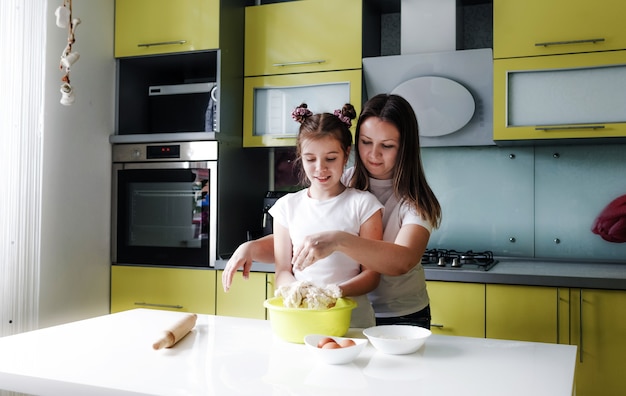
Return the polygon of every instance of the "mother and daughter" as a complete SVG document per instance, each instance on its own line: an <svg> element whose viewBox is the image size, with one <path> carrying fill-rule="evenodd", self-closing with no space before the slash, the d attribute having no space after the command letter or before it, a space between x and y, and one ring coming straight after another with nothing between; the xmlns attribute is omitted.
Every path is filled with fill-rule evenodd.
<svg viewBox="0 0 626 396"><path fill-rule="evenodd" d="M441 210L438 200L426 181L421 160L417 120L411 105L399 95L379 94L365 103L356 125L354 166L344 171L352 143L349 128L356 115L353 106L347 105L333 113L312 114L304 104L293 111L293 116L301 125L297 141L297 163L303 173L301 178L307 188L279 199L269 213L274 217L274 234L240 245L227 263L222 276L223 289L227 291L240 267L244 278L248 277L253 261L276 264L276 287L303 280L324 284L336 284L342 295L356 298L359 306L354 312L351 327L368 327L374 324L408 324L430 328L430 309L424 271L420 263L431 233L441 222Z"/></svg>

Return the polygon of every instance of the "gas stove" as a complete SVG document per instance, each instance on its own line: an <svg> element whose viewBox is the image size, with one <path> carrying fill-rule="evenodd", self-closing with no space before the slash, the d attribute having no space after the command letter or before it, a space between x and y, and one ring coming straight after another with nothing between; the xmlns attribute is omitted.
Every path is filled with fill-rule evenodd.
<svg viewBox="0 0 626 396"><path fill-rule="evenodd" d="M435 269L460 270L460 269L471 270L488 271L499 262L493 258L493 252L489 251L475 252L473 250L461 251L442 249L430 249L425 251L420 262L424 268Z"/></svg>

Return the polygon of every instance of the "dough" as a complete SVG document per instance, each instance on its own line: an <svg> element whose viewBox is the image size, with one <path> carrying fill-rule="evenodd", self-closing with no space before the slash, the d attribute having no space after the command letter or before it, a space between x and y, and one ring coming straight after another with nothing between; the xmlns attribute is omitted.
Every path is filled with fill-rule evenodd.
<svg viewBox="0 0 626 396"><path fill-rule="evenodd" d="M342 297L341 290L337 285L333 284L322 287L317 286L310 282L306 281L297 281L287 285L280 286L275 292L275 297L283 297L283 306L291 308L326 309L330 308L334 306L338 298Z"/></svg>

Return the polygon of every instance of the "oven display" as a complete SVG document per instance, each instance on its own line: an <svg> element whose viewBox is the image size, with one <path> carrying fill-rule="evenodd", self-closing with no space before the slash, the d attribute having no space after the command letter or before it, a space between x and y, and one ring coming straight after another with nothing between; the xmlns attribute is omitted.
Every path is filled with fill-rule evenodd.
<svg viewBox="0 0 626 396"><path fill-rule="evenodd" d="M146 151L146 159L176 159L180 158L180 145L160 145L156 146L147 146Z"/></svg>

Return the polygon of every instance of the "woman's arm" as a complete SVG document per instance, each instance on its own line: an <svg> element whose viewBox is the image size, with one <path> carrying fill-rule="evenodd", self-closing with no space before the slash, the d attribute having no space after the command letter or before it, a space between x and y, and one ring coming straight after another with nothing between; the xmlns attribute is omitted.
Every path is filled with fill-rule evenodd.
<svg viewBox="0 0 626 396"><path fill-rule="evenodd" d="M274 236L275 273L275 288L292 283L296 281L291 262L293 249L291 239L287 228L275 222L273 228Z"/></svg>
<svg viewBox="0 0 626 396"><path fill-rule="evenodd" d="M335 251L340 251L357 261L363 266L371 270L387 275L401 275L407 273L419 263L428 243L430 232L425 228L414 223L402 226L394 242L370 240L341 231L332 231L309 235L295 253L293 263L296 268L305 268L320 259L326 257Z"/></svg>
<svg viewBox="0 0 626 396"><path fill-rule="evenodd" d="M373 290L378 286L380 279L380 275L378 272L365 268L361 265L361 272L356 276L338 285L341 290L343 296L357 296L366 294ZM359 235L363 238L371 240L381 240L383 236L382 214L382 210L379 210L360 226Z"/></svg>
<svg viewBox="0 0 626 396"><path fill-rule="evenodd" d="M268 235L257 240L245 242L238 247L232 255L223 271L222 278L223 289L226 293L231 285L235 274L239 268L243 268L243 278L248 280L250 271L253 261L268 263L274 263L274 240L273 235Z"/></svg>

